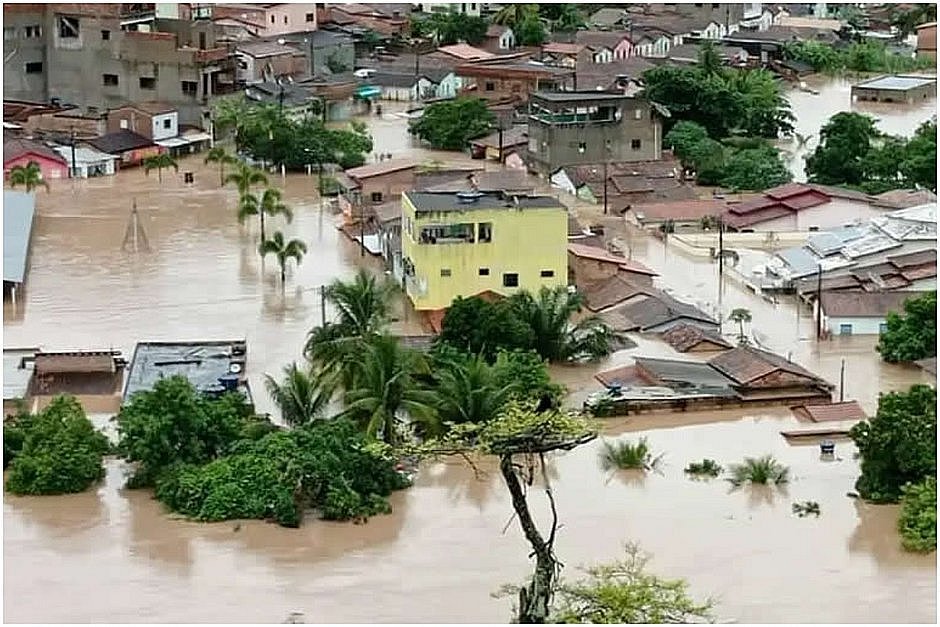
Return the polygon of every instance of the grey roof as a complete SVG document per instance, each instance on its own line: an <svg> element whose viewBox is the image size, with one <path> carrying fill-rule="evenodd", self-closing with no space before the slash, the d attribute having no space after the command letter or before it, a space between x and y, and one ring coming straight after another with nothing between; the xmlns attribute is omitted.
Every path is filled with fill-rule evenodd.
<svg viewBox="0 0 940 627"><path fill-rule="evenodd" d="M510 194L496 193L482 193L472 202L462 202L457 193L441 192L418 192L410 191L404 193L418 212L438 212L484 210L507 209L515 208L526 209L567 209L557 198L550 196L532 196L522 195L514 196ZM514 199L518 200L517 206Z"/></svg>
<svg viewBox="0 0 940 627"><path fill-rule="evenodd" d="M22 399L26 397L34 370L35 362L32 358L39 349L3 349L3 400L10 400Z"/></svg>
<svg viewBox="0 0 940 627"><path fill-rule="evenodd" d="M735 382L706 363L677 360L636 357L636 363L664 382L676 384L680 387L713 388L730 389Z"/></svg>
<svg viewBox="0 0 940 627"><path fill-rule="evenodd" d="M87 143L100 151L110 154L117 154L132 150L153 146L155 144L150 139L126 129L122 129L96 138L87 140Z"/></svg>
<svg viewBox="0 0 940 627"><path fill-rule="evenodd" d="M413 88L416 82L414 73L380 71L375 72L369 79L369 83L385 87L394 87Z"/></svg>
<svg viewBox="0 0 940 627"><path fill-rule="evenodd" d="M633 98L622 93L615 93L591 91L566 91L562 92L546 91L532 93L532 96L541 99L552 102L579 102L584 101L607 100L619 101L632 99Z"/></svg>
<svg viewBox="0 0 940 627"><path fill-rule="evenodd" d="M818 268L818 260L810 251L803 247L794 247L777 252L777 256L784 260L791 270L794 276L800 276L816 272Z"/></svg>
<svg viewBox="0 0 940 627"><path fill-rule="evenodd" d="M936 84L936 79L931 77L919 76L883 76L878 78L856 84L855 87L870 89L889 90L904 91L932 84Z"/></svg>
<svg viewBox="0 0 940 627"><path fill-rule="evenodd" d="M243 379L247 354L245 342L236 340L211 342L143 342L137 344L127 375L123 397L126 402L134 393L151 389L160 379L177 375L185 376L200 393L218 391L220 378L234 373ZM251 398L247 383L243 380L240 388L250 403ZM241 355L235 355L239 346L243 351Z"/></svg>
<svg viewBox="0 0 940 627"><path fill-rule="evenodd" d="M22 283L25 277L27 260L30 244L35 208L34 194L9 190L4 190L3 211L3 282Z"/></svg>
<svg viewBox="0 0 940 627"><path fill-rule="evenodd" d="M625 9L607 8L600 9L590 16L589 22L596 25L611 26L620 22L626 17L626 13Z"/></svg>

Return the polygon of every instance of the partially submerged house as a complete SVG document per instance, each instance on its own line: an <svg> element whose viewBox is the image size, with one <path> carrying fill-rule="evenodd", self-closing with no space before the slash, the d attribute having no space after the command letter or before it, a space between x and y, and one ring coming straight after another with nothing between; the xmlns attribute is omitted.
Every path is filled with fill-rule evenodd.
<svg viewBox="0 0 940 627"><path fill-rule="evenodd" d="M705 329L699 326L687 324L679 324L662 334L662 339L678 352L682 353L691 352L707 352L727 350L733 348L732 344L717 332Z"/></svg>
<svg viewBox="0 0 940 627"><path fill-rule="evenodd" d="M639 285L652 285L652 278L659 275L643 264L612 253L603 248L570 242L568 246L568 256L569 278L575 285L586 285L610 279L615 276L620 276Z"/></svg>
<svg viewBox="0 0 940 627"><path fill-rule="evenodd" d="M820 303L816 311L821 311L823 327L829 335L877 335L887 330L886 320L889 313L903 313L904 304L907 300L920 297L924 293L895 291L879 292L851 291L828 291L822 293Z"/></svg>
<svg viewBox="0 0 940 627"><path fill-rule="evenodd" d="M239 392L244 395L246 404L253 404L246 373L247 345L244 340L227 341L189 342L140 342L135 348L124 388L123 400L126 404L136 392L149 390L161 379L174 376L181 376L189 380L197 391L210 396L218 396L227 392Z"/></svg>
<svg viewBox="0 0 940 627"><path fill-rule="evenodd" d="M852 86L852 99L859 101L869 101L889 103L902 103L911 104L924 101L937 96L937 80L935 76L898 75L896 76L884 76L859 83Z"/></svg>
<svg viewBox="0 0 940 627"><path fill-rule="evenodd" d="M712 198L714 199L694 199L665 202L640 203L634 204L625 210L624 217L627 221L647 229L658 229L662 228L670 232L701 231L706 224L717 226L718 217L727 211L729 206L725 200Z"/></svg>
<svg viewBox="0 0 940 627"><path fill-rule="evenodd" d="M8 178L12 169L18 167L24 167L33 162L39 166L42 179L46 181L68 178L68 164L64 158L50 147L40 142L26 139L14 139L4 142L3 152L4 166L4 177Z"/></svg>
<svg viewBox="0 0 940 627"><path fill-rule="evenodd" d="M158 145L150 139L130 130L122 129L85 142L100 152L120 157L119 167L126 167L140 164L147 158L166 152L166 148Z"/></svg>

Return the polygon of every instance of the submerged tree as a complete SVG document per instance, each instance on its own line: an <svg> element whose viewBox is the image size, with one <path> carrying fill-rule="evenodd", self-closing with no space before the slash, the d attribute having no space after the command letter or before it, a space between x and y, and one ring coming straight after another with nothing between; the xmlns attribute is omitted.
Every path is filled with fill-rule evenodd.
<svg viewBox="0 0 940 627"><path fill-rule="evenodd" d="M258 215L260 222L261 240L265 241L265 216L283 215L288 223L292 222L293 214L290 208L282 202L282 196L280 190L273 188L266 188L260 197L254 194L248 193L243 194L240 199L238 213L238 220L241 225L250 215Z"/></svg>
<svg viewBox="0 0 940 627"><path fill-rule="evenodd" d="M294 427L306 424L321 417L327 408L333 394L332 380L327 373L309 368L300 368L295 362L284 368L282 382L269 375L265 376L265 385L269 394L280 410L282 419L289 425Z"/></svg>
<svg viewBox="0 0 940 627"><path fill-rule="evenodd" d="M305 243L298 239L285 240L283 233L276 231L271 239L262 241L259 247L259 252L263 258L270 254L275 254L279 265L282 288L286 280L286 267L288 262L291 258L295 259L298 266L307 252L307 247Z"/></svg>
<svg viewBox="0 0 940 627"><path fill-rule="evenodd" d="M171 168L178 173L179 167L177 160L167 152L147 158L143 161L144 173L147 174L153 169L158 170L158 181L162 184L162 173L163 169Z"/></svg>
<svg viewBox="0 0 940 627"><path fill-rule="evenodd" d="M597 428L578 415L554 411L536 412L512 402L496 420L481 425L471 423L453 426L444 438L426 443L418 450L429 455L460 455L466 457L475 453L497 456L503 479L510 493L512 505L521 528L532 549L536 561L534 575L527 584L519 589L515 621L524 624L538 624L548 622L561 566L553 550L559 521L549 474L546 470L546 455L556 451L571 450L596 438ZM528 489L538 479L543 486L552 514L552 521L546 536L537 526L529 510Z"/></svg>
<svg viewBox="0 0 940 627"><path fill-rule="evenodd" d="M936 323L937 317L936 290L903 302L904 313L889 312L886 318L886 329L880 336L877 349L884 360L891 363L923 359L936 356L937 342Z"/></svg>
<svg viewBox="0 0 940 627"><path fill-rule="evenodd" d="M215 163L219 163L220 187L225 186L225 166L236 163L237 159L232 155L228 153L224 147L217 146L209 150L204 160L204 164Z"/></svg>
<svg viewBox="0 0 940 627"><path fill-rule="evenodd" d="M31 161L24 166L15 166L10 170L9 179L11 187L14 188L20 185L24 186L29 193L39 186L44 186L49 192L49 184L43 179L41 169L38 163Z"/></svg>
<svg viewBox="0 0 940 627"><path fill-rule="evenodd" d="M249 194L253 185L266 185L268 181L267 177L263 172L244 163L239 163L235 171L226 176L224 180L226 184L233 183L241 196Z"/></svg>

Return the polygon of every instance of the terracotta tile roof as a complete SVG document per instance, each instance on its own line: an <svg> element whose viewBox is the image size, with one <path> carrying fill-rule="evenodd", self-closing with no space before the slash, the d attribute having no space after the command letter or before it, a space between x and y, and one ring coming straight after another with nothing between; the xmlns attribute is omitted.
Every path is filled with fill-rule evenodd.
<svg viewBox="0 0 940 627"><path fill-rule="evenodd" d="M833 317L861 317L882 318L890 312L901 312L905 301L911 298L915 298L921 294L914 292L855 292L840 291L836 292L823 292L821 296L822 308L826 316Z"/></svg>
<svg viewBox="0 0 940 627"><path fill-rule="evenodd" d="M551 42L542 46L543 53L570 55L576 55L586 48L584 45L558 42Z"/></svg>
<svg viewBox="0 0 940 627"><path fill-rule="evenodd" d="M804 368L777 355L751 346L740 346L710 359L708 363L724 374L740 384L746 384L779 370L801 377L821 381L821 379Z"/></svg>
<svg viewBox="0 0 940 627"><path fill-rule="evenodd" d="M936 262L930 263L903 269L900 274L905 280L912 281L929 278L933 278L937 276L937 267Z"/></svg>
<svg viewBox="0 0 940 627"><path fill-rule="evenodd" d="M707 331L695 325L684 324L680 324L662 334L662 339L679 352L686 352L703 342L710 342L719 350L733 348L733 345L715 332Z"/></svg>
<svg viewBox="0 0 940 627"><path fill-rule="evenodd" d="M677 221L688 220L698 220L707 216L718 216L727 210L728 204L724 200L714 199L698 199L694 200L635 204L630 209L638 218L645 220L673 220Z"/></svg>
<svg viewBox="0 0 940 627"><path fill-rule="evenodd" d="M345 174L354 180L379 176L406 169L412 168L416 168L421 164L420 160L413 158L399 158L383 162L373 164L369 164L345 170Z"/></svg>
<svg viewBox="0 0 940 627"><path fill-rule="evenodd" d="M650 386L653 382L640 371L639 371L635 365L629 365L597 373L595 377L601 384L608 387L616 385L624 387L643 386Z"/></svg>
<svg viewBox="0 0 940 627"><path fill-rule="evenodd" d="M937 198L936 194L928 190L921 190L901 189L887 192L871 197L872 204L892 209L903 209L937 202Z"/></svg>
<svg viewBox="0 0 940 627"><path fill-rule="evenodd" d="M899 255L888 256L886 260L897 268L905 268L930 263L936 264L937 258L937 249L932 249Z"/></svg>
<svg viewBox="0 0 940 627"><path fill-rule="evenodd" d="M728 210L723 217L724 222L734 228L741 228L751 226L809 208L819 206L831 201L831 197L822 191L800 183L791 183L767 190L757 197L738 204L730 204Z"/></svg>
<svg viewBox="0 0 940 627"><path fill-rule="evenodd" d="M641 263L627 259L621 256L615 255L603 249L574 243L568 243L568 252L576 257L616 264L624 271L651 276L658 276L658 273L652 270Z"/></svg>
<svg viewBox="0 0 940 627"><path fill-rule="evenodd" d="M468 45L464 43L461 43L452 45L439 47L437 51L462 60L467 60L490 59L496 55L488 51Z"/></svg>
<svg viewBox="0 0 940 627"><path fill-rule="evenodd" d="M843 402L819 405L802 405L791 408L796 414L809 419L814 422L827 422L858 421L867 419L865 412L857 401L847 401Z"/></svg>
<svg viewBox="0 0 940 627"><path fill-rule="evenodd" d="M3 157L4 163L31 154L63 164L68 164L64 158L51 148L39 142L23 139L14 139L3 143Z"/></svg>
<svg viewBox="0 0 940 627"><path fill-rule="evenodd" d="M617 274L609 279L586 285L583 292L587 308L595 312L605 309L638 295L656 296L659 291L649 286L640 286Z"/></svg>
<svg viewBox="0 0 940 627"><path fill-rule="evenodd" d="M143 136L126 129L122 129L87 141L87 143L100 151L111 154L119 154L127 151L139 149L155 145L152 141Z"/></svg>

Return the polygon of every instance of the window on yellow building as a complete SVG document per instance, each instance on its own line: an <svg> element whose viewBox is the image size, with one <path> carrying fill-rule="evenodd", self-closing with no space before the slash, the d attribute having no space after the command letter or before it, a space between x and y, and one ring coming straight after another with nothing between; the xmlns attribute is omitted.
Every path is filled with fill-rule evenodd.
<svg viewBox="0 0 940 627"><path fill-rule="evenodd" d="M478 228L478 241L482 243L483 242L491 242L492 238L492 223L479 223Z"/></svg>
<svg viewBox="0 0 940 627"><path fill-rule="evenodd" d="M479 268L478 272L479 276L489 276L490 272L489 268Z"/></svg>
<svg viewBox="0 0 940 627"><path fill-rule="evenodd" d="M440 276L443 277L450 277L451 275L451 270L446 268L442 268L440 271Z"/></svg>
<svg viewBox="0 0 940 627"><path fill-rule="evenodd" d="M517 273L503 273L503 287L518 287L519 283Z"/></svg>
<svg viewBox="0 0 940 627"><path fill-rule="evenodd" d="M542 270L540 274L541 278L549 278L554 277L554 271L552 270Z"/></svg>

